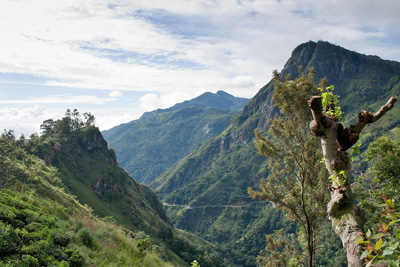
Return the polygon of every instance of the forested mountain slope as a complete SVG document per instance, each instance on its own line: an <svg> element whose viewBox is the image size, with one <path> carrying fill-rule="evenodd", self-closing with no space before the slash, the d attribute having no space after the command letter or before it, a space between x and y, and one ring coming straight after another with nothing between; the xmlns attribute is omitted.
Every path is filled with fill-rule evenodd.
<svg viewBox="0 0 400 267"><path fill-rule="evenodd" d="M159 257L156 261L170 263L174 266L185 266L195 259L208 266L219 266L220 259L215 254L211 245L197 237L175 229L167 217L163 206L153 191L147 186L138 183L125 172L118 164L113 150L108 149L107 144L99 130L90 123L81 121L78 111L74 110L73 114L69 114L61 120L47 120L42 125L43 132L42 136L32 135L30 141L24 140L20 141L21 145L10 148L9 155L1 158L1 180L3 188L26 188L29 195L32 188L39 199L46 198L54 200L67 209L74 204L85 211L73 211L70 218L65 213L63 220L69 220L74 224L80 224L76 222L79 212L86 212L83 216L95 216L104 217L127 229L127 239L116 240L119 246L124 246L125 242L132 243L132 249L138 249L138 255L143 259L144 251L153 251L150 256ZM140 259L137 260L138 265L131 258L120 261L126 266L144 266ZM15 166L7 166L11 156L15 155L17 150L22 156L16 159ZM31 169L25 170L24 164L33 164L36 169L35 177L30 177ZM1 211L0 216L2 222L4 216L9 216ZM149 261L150 266L158 265ZM107 261L102 257L102 265ZM49 176L53 184L48 183ZM23 228L17 226L17 232ZM35 209L41 209L37 204ZM8 140L6 136L1 138ZM10 143L16 144L16 140Z"/></svg>
<svg viewBox="0 0 400 267"><path fill-rule="evenodd" d="M104 136L112 148L114 148L119 162L123 168L129 172L137 181L147 184L151 182L163 172L185 156L202 142L222 132L225 127L228 120L249 101L247 99L235 97L219 90L217 93L205 93L191 100L180 103L168 109L161 109L154 111L145 113L140 119L124 124L115 127L109 130L103 131Z"/></svg>
<svg viewBox="0 0 400 267"><path fill-rule="evenodd" d="M258 155L252 143L254 136L253 132L256 127L263 131L268 128L268 121L278 112L274 106L271 96L273 92L272 80L259 91L240 113L233 117L225 130L217 136L205 142L198 148L159 177L151 185L166 203L195 206L221 205L220 208L214 207L203 211L202 216L197 216L198 210L179 207L170 207L167 211L173 222L180 228L190 230L212 242L216 242L237 252L233 258L238 265L247 266L255 266L254 258L265 243L263 235L281 227L273 224L262 232L253 231L252 226L261 223L260 219L271 215L257 216L262 213L262 206L249 218L246 211L250 205L235 209L223 206L229 204L241 204L251 202L246 191L249 186L257 189L260 178L268 176L267 159ZM340 100L348 122L352 122L361 108L375 111L391 96L400 96L400 63L381 59L375 56L366 56L326 42L310 42L299 45L294 51L281 72L282 76L289 75L294 79L298 74L298 67L301 66L305 70L313 66L316 72L317 79L326 77L329 84L335 85L335 93L340 95ZM398 104L391 113L374 125L374 132L366 130L362 142L364 147L378 135L400 125L400 110ZM247 227L236 227L238 222L243 222ZM223 235L216 234L217 230L223 231ZM318 262L324 265L329 263Z"/></svg>

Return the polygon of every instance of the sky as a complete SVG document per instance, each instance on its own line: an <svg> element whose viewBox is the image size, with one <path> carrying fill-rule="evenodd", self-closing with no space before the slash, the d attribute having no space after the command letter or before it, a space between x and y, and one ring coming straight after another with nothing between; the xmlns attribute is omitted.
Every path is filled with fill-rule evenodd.
<svg viewBox="0 0 400 267"><path fill-rule="evenodd" d="M251 98L272 78L272 71L282 69L295 47L304 42L323 40L363 54L376 55L384 59L400 61L400 0L301 0L66 0L0 0L0 123L1 129L14 130L17 137L22 133L27 137L34 132L40 133L40 124L47 119L61 119L67 109L78 109L80 113L91 112L96 118L96 125L102 130L139 118L144 112L172 106L176 103L196 97L205 92L215 92L222 90L235 96Z"/></svg>

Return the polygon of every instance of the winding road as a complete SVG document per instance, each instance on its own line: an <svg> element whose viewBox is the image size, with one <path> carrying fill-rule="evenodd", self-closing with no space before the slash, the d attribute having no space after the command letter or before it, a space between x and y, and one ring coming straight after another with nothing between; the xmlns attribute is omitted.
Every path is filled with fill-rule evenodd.
<svg viewBox="0 0 400 267"><path fill-rule="evenodd" d="M165 203L164 201L163 205L166 207L180 207L188 209L192 209L209 208L216 208L223 207L236 208L240 208L245 207L258 202L249 202L244 204L226 205L207 205L197 206L193 206L182 204L173 204Z"/></svg>

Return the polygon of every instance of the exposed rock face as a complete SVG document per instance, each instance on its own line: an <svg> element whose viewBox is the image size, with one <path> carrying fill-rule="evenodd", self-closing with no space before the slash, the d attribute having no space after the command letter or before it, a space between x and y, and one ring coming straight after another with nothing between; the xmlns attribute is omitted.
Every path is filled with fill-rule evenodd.
<svg viewBox="0 0 400 267"><path fill-rule="evenodd" d="M99 179L96 183L92 185L92 188L94 192L98 195L102 195L109 190L110 190L116 193L123 194L124 192L122 185L120 183L110 184L109 184L102 179Z"/></svg>
<svg viewBox="0 0 400 267"><path fill-rule="evenodd" d="M107 147L107 142L99 131L95 131L93 132L92 132L87 135L82 136L79 140L79 142L82 148L91 153L92 153L97 150L105 149L109 149Z"/></svg>

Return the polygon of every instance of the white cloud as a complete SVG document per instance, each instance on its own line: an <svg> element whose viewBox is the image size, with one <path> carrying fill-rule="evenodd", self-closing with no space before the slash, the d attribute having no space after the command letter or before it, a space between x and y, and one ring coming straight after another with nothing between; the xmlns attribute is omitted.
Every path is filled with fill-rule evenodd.
<svg viewBox="0 0 400 267"><path fill-rule="evenodd" d="M110 97L117 98L122 96L122 92L121 91L117 91L115 90L110 93L109 94Z"/></svg>
<svg viewBox="0 0 400 267"><path fill-rule="evenodd" d="M25 108L0 108L0 124L8 130L14 130L15 136L18 137L24 132L25 137L29 137L33 133L40 133L40 126L44 120L51 118L57 119L61 118L63 114L56 112L52 112L47 109L41 105L35 105L33 106L29 106Z"/></svg>
<svg viewBox="0 0 400 267"><path fill-rule="evenodd" d="M1 57L0 72L28 73L51 78L46 84L112 90L173 91L195 84L197 88L210 91L221 84L210 85L206 80L218 81L227 77L242 75L262 75L282 66L293 48L300 43L312 39L317 40L321 39L361 47L360 52L374 44L365 40L372 39L376 40L385 36L384 28L371 32L365 32L361 25L387 25L390 20L399 21L388 4L377 6L377 12L364 7L370 2L333 4L312 0L299 3L295 1L232 1L134 1L68 1L64 0L52 1L13 1L5 0L0 5L0 23L7 26L0 31L3 40L0 44ZM152 22L150 18L158 15L155 10L165 10L170 17L178 16L181 21L180 28L185 28L185 20L194 23L192 31L204 30L207 36L193 38L179 33L173 33L175 28L168 28L168 24ZM194 70L173 60L182 60L198 64L203 67ZM383 11L387 11L393 15L383 21ZM207 22L206 30L195 20ZM135 13L139 9L145 14L143 18ZM260 84L256 83L252 91L256 92ZM165 60L154 61L157 56Z"/></svg>
<svg viewBox="0 0 400 267"><path fill-rule="evenodd" d="M148 94L147 94L140 98L139 103L140 101L140 107L145 111L151 111L160 108L162 109L167 108L172 106L176 103L182 102L189 99L194 98L195 96L189 93L184 94L182 93L170 93L159 95L152 93Z"/></svg>
<svg viewBox="0 0 400 267"><path fill-rule="evenodd" d="M99 105L103 105L109 102L117 101L115 98L101 98L96 96L90 95L52 95L54 96L43 97L31 99L11 100L0 100L0 104L61 104L59 103L68 104L73 104L82 103Z"/></svg>

